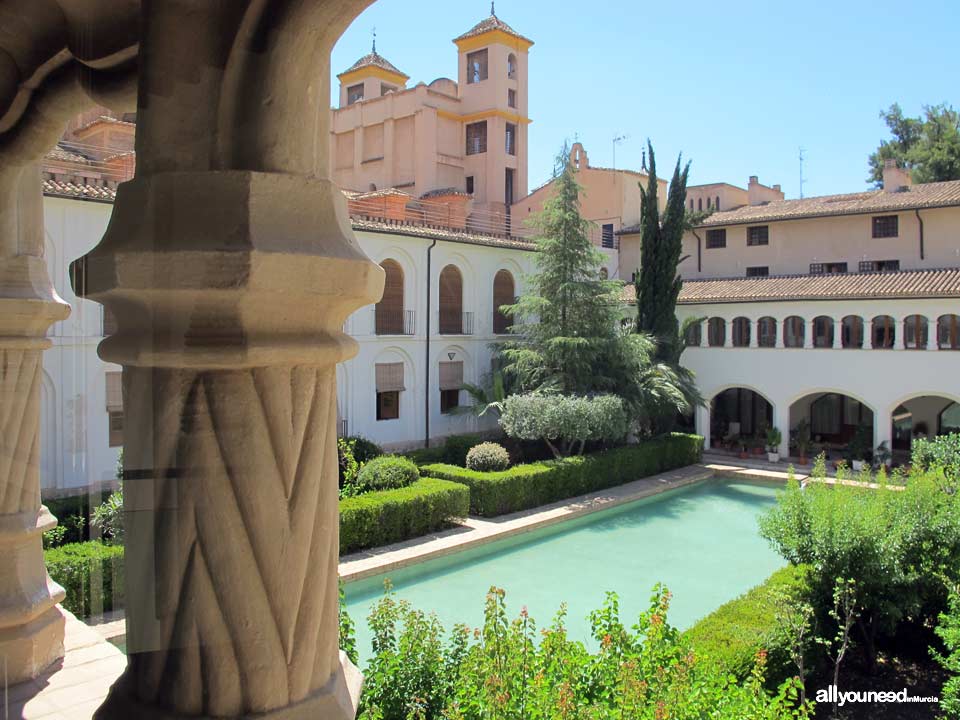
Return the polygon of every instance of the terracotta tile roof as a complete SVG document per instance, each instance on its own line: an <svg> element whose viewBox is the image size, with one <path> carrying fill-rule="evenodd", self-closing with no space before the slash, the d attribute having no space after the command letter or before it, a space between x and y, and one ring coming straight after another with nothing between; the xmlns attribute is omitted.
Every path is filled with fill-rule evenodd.
<svg viewBox="0 0 960 720"><path fill-rule="evenodd" d="M494 235L489 235L436 226L399 222L392 222L388 220L351 218L352 226L355 231L366 231L402 235L470 244L528 251L534 251L535 243L530 241Z"/></svg>
<svg viewBox="0 0 960 720"><path fill-rule="evenodd" d="M927 298L960 297L960 268L826 275L801 275L699 280L684 280L678 300L679 304L699 304L799 300ZM633 302L634 287L627 284L621 297L626 302Z"/></svg>
<svg viewBox="0 0 960 720"><path fill-rule="evenodd" d="M513 36L532 44L530 40L517 32L511 27L496 16L494 14L483 20L468 31L453 40L456 42L488 32L495 30L499 30Z"/></svg>
<svg viewBox="0 0 960 720"><path fill-rule="evenodd" d="M59 145L57 145L46 154L44 159L53 161L74 163L81 164L90 164L90 159L85 156L67 149Z"/></svg>
<svg viewBox="0 0 960 720"><path fill-rule="evenodd" d="M425 193L420 196L420 199L429 199L435 197L460 196L469 197L470 195L463 191L453 187L445 188L432 190Z"/></svg>
<svg viewBox="0 0 960 720"><path fill-rule="evenodd" d="M900 191L888 192L881 190L798 199L774 201L761 205L745 206L732 210L716 212L703 220L700 227L707 227L793 219L888 212L939 207L960 206L960 180L913 185Z"/></svg>
<svg viewBox="0 0 960 720"><path fill-rule="evenodd" d="M363 68L373 66L401 76L408 79L410 77L404 73L391 63L375 51L374 51L361 58L349 68L337 76L339 77Z"/></svg>
<svg viewBox="0 0 960 720"><path fill-rule="evenodd" d="M53 180L43 180L43 195L74 198L112 203L116 196L115 188L85 184L78 184Z"/></svg>

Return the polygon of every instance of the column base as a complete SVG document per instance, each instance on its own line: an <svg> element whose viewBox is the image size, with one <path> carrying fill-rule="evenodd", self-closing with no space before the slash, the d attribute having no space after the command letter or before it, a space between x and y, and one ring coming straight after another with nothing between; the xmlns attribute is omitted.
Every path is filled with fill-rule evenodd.
<svg viewBox="0 0 960 720"><path fill-rule="evenodd" d="M54 663L64 656L65 616L59 606L54 606L28 623L0 630L0 663L6 663L6 684L11 685L33 679L39 676Z"/></svg>
<svg viewBox="0 0 960 720"><path fill-rule="evenodd" d="M263 712L254 712L231 716L230 720L354 720L358 707L363 678L360 672L341 650L339 667L335 674L325 686L303 701L274 710ZM147 705L136 699L127 681L127 672L113 685L105 702L95 713L94 720L127 720L132 717L141 720L226 720L222 716L186 715L153 705Z"/></svg>

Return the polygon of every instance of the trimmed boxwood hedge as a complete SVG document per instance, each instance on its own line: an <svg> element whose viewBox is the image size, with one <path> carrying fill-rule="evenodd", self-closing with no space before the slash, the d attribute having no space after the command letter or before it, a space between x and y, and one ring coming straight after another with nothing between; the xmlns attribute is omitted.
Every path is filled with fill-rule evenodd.
<svg viewBox="0 0 960 720"><path fill-rule="evenodd" d="M110 545L97 541L79 543L72 543L44 551L46 565L51 578L66 590L66 597L63 603L65 608L79 617L83 618L124 607L125 601L124 562L124 549L122 545Z"/></svg>
<svg viewBox="0 0 960 720"><path fill-rule="evenodd" d="M621 447L588 455L520 465L501 472L478 472L447 464L426 465L421 468L421 475L454 481L470 487L470 513L490 517L522 510L619 485L662 472L695 463L701 459L703 438L697 436L676 433L636 445Z"/></svg>
<svg viewBox="0 0 960 720"><path fill-rule="evenodd" d="M804 600L809 590L809 567L789 565L772 574L767 580L707 615L686 631L685 635L697 653L707 657L724 671L742 680L748 678L755 664L758 651L767 651L767 683L773 688L783 681L797 673L790 659L789 650L782 635L778 632L777 609L779 598L785 596Z"/></svg>
<svg viewBox="0 0 960 720"><path fill-rule="evenodd" d="M384 545L423 535L443 527L453 519L468 516L470 492L464 485L435 478L424 478L405 488L368 493L340 500L340 553L344 554L366 548Z"/></svg>

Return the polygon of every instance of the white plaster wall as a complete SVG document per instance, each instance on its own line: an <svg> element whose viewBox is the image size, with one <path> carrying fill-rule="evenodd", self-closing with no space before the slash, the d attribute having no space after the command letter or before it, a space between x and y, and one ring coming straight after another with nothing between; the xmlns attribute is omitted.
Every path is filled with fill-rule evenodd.
<svg viewBox="0 0 960 720"><path fill-rule="evenodd" d="M441 414L439 408L439 362L449 360L449 353L454 353L453 361L464 361L464 382L480 384L489 371L492 353L490 345L505 338L493 334L493 280L498 270L505 269L513 273L517 295L522 293L524 274L532 271L533 253L528 251L440 241L433 247L431 264L430 359L426 360L426 281L427 251L431 241L423 238L360 231L357 236L361 248L377 263L389 258L396 260L404 270L404 309L415 311L415 334L411 336L377 336L374 332L374 309L371 305L354 313L347 322L347 331L359 344L359 354L339 367L338 397L341 417L346 418L348 434L367 437L390 449L422 446L426 435L426 367L430 372L430 436L434 441L451 434L496 429L495 418L476 419L470 416ZM439 335L438 282L440 272L448 264L456 264L463 278L463 311L474 313L474 335ZM375 363L404 361L406 390L401 393L399 420L376 421ZM462 405L469 404L469 397L462 391L460 401Z"/></svg>
<svg viewBox="0 0 960 720"><path fill-rule="evenodd" d="M772 404L776 427L782 429L790 427L790 406L812 393L835 392L854 397L875 412L875 446L884 440L890 442L892 412L898 405L914 398L932 396L960 402L960 351L936 350L936 318L943 314L959 312L956 300L901 300L867 300L708 304L678 306L681 323L685 317L706 318L718 316L726 319L729 334L733 318L744 316L754 321L765 315L778 319L778 332L782 333L782 318L797 314L807 320L807 340L811 337L813 317L824 315L839 319L847 315L860 315L867 322L876 315L887 314L897 320L897 343L902 349L902 319L911 314L925 315L930 323L930 350L886 349L854 349L691 347L685 350L681 361L695 373L701 392L708 400L729 387L745 387L760 393ZM697 412L698 432L705 433L709 447L709 416L704 409ZM785 454L788 433L783 431Z"/></svg>
<svg viewBox="0 0 960 720"><path fill-rule="evenodd" d="M97 354L97 346L102 339L102 309L99 304L75 297L69 279L69 263L95 247L105 231L112 211L112 204L49 197L45 197L44 204L47 267L56 291L73 308L70 317L52 327L49 334L53 344L43 355L44 381L42 386L41 443L41 488L46 495L67 494L72 490L112 481L115 477L119 448L109 448L108 418L106 404L105 376L108 371L121 371L119 366L102 361Z"/></svg>

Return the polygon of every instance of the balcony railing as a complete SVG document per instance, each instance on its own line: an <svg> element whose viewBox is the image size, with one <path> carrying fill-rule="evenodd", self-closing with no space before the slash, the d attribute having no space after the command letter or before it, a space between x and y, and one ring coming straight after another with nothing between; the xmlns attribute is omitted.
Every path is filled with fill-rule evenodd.
<svg viewBox="0 0 960 720"><path fill-rule="evenodd" d="M442 311L439 312L439 334L460 335L474 335L474 312Z"/></svg>
<svg viewBox="0 0 960 720"><path fill-rule="evenodd" d="M411 336L415 334L415 310L395 310L374 307L374 329L376 335L404 335Z"/></svg>

